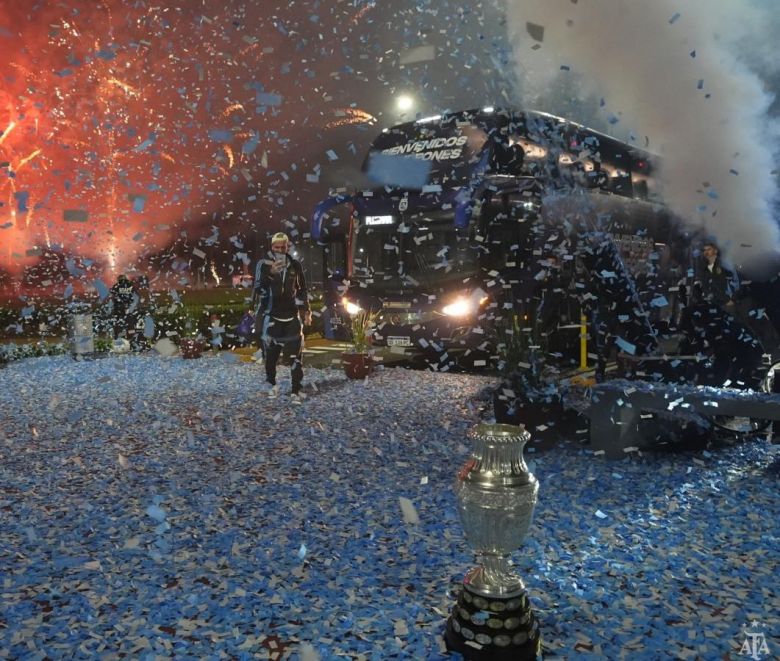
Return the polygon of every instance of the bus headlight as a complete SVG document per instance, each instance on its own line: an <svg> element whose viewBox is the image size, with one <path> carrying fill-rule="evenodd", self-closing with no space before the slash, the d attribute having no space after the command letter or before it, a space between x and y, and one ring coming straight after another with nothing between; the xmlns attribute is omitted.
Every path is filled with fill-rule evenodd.
<svg viewBox="0 0 780 661"><path fill-rule="evenodd" d="M464 317L477 314L482 306L489 300L482 289L477 289L468 296L460 296L451 303L445 306L441 309L441 313L447 316L454 317Z"/></svg>
<svg viewBox="0 0 780 661"><path fill-rule="evenodd" d="M442 313L447 316L460 317L467 316L477 311L477 309L473 301L465 298L459 298L442 308Z"/></svg>
<svg viewBox="0 0 780 661"><path fill-rule="evenodd" d="M362 308L345 297L342 299L342 303L347 313L352 316L356 314L362 310Z"/></svg>

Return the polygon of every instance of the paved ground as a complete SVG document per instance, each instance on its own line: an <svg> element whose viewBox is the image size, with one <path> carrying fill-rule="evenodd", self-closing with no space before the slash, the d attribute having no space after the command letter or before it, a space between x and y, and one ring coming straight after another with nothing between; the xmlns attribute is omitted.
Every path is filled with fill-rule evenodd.
<svg viewBox="0 0 780 661"><path fill-rule="evenodd" d="M2 370L0 400L0 659L93 658L428 660L444 660L442 633L464 573L475 561L460 524L452 481L471 451L467 433L489 405L493 377L380 368L366 380L349 381L340 370L306 368L306 398L296 403L289 399L289 370L280 370L281 397L263 397L258 368L222 351L191 360L148 352L77 362L64 355L14 361ZM541 486L530 534L513 557L541 624L546 659L736 659L748 638L745 626L765 637L768 659L780 649L780 602L775 585L780 571L779 506L775 448L761 438L713 450L633 452L615 462L596 455L574 437L548 445L538 439L536 429L524 455Z"/></svg>

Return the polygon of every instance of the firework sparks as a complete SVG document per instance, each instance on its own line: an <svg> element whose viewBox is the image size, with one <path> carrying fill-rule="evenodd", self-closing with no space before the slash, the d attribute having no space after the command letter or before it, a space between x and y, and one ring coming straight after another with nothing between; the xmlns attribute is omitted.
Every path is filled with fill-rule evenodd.
<svg viewBox="0 0 780 661"><path fill-rule="evenodd" d="M268 167L310 157L311 141L298 153L295 149L310 126L310 105L298 92L334 65L333 60L290 57L291 40L302 47L365 15L375 4L371 2L320 15L314 23L298 9L278 9L272 17L254 3L232 0L210 6L207 17L198 3L129 3L124 0L107 0L97 3L76 0L66 3L0 3L0 33L5 57L0 61L0 167L0 277L20 278L44 258L47 248L71 259L91 261L91 275L124 271L131 267L153 269L167 262L166 248L181 243L196 243L205 224L215 218L232 218L242 224L237 233L275 216L260 209L288 204L290 171L302 172L303 168ZM375 122L369 112L346 108L330 119L340 126ZM241 209L235 217L225 210Z"/></svg>
<svg viewBox="0 0 780 661"><path fill-rule="evenodd" d="M227 117L231 113L239 110L243 112L244 108L242 104L238 103L234 103L226 108L223 113L223 117Z"/></svg>
<svg viewBox="0 0 780 661"><path fill-rule="evenodd" d="M67 253L88 257L110 273L124 269L139 258L160 250L178 235L182 216L195 216L194 209L215 209L231 196L221 177L229 177L238 159L249 171L260 156L243 149L236 155L233 140L256 138L269 117L250 112L247 100L235 98L236 66L246 81L255 79L257 55L250 55L243 61L217 47L234 27L235 7L229 2L206 21L187 11L173 12L137 5L110 14L120 4L115 0L98 3L79 3L78 21L64 5L35 6L35 21L20 8L0 7L0 25L26 25L19 33L3 35L6 58L0 65L5 84L0 93L0 162L6 169L0 183L4 204L0 205L0 267L17 275L38 260L39 246L56 246ZM229 131L214 165L203 167L215 158L211 133ZM212 124L214 116L232 119L230 129ZM175 41L159 41L173 29L179 33ZM244 43L255 47L258 37L246 35ZM44 214L33 215L33 210L44 208ZM271 48L275 37L265 38Z"/></svg>
<svg viewBox="0 0 780 661"><path fill-rule="evenodd" d="M135 89L129 85L117 79L112 77L107 80L108 83L116 86L123 90L125 93L131 96L138 96L139 94L138 90Z"/></svg>
<svg viewBox="0 0 780 661"><path fill-rule="evenodd" d="M33 159L41 153L42 149L37 149L26 157L21 160L14 169L17 172L27 163Z"/></svg>
<svg viewBox="0 0 780 661"><path fill-rule="evenodd" d="M11 132L15 127L17 122L11 121L4 131L0 137L0 144L2 144Z"/></svg>
<svg viewBox="0 0 780 661"><path fill-rule="evenodd" d="M343 126L361 124L367 124L372 125L377 121L375 117L364 110L351 108L342 108L335 111L337 119L326 124L327 129Z"/></svg>
<svg viewBox="0 0 780 661"><path fill-rule="evenodd" d="M231 169L234 165L234 157L233 152L229 145L224 145L223 148L228 158L228 165Z"/></svg>
<svg viewBox="0 0 780 661"><path fill-rule="evenodd" d="M350 19L350 24L356 25L362 20L366 13L375 7L375 1L370 1L356 12L356 14Z"/></svg>

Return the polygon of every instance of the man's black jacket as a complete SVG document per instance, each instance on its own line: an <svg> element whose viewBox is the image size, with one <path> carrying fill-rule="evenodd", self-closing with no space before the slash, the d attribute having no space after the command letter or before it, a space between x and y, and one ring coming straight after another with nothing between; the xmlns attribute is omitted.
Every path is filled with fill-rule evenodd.
<svg viewBox="0 0 780 661"><path fill-rule="evenodd" d="M269 251L265 257L258 262L255 273L254 292L254 297L257 302L256 310L258 317L269 313L273 317L280 319L287 319L295 317L300 313L307 313L310 309L305 279L301 263L286 254L286 266L280 273L272 274L271 268L275 258L274 253Z"/></svg>

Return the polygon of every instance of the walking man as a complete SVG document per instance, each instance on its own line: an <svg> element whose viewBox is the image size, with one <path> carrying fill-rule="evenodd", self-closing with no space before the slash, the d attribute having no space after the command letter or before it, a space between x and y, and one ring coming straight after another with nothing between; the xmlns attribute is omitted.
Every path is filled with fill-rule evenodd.
<svg viewBox="0 0 780 661"><path fill-rule="evenodd" d="M288 254L289 240L286 234L280 232L273 235L271 242L271 250L257 263L254 285L255 296L259 302L256 317L264 350L266 379L270 385L269 396L274 398L279 394L276 382L276 369L279 358L282 354L291 360L292 395L293 401L298 401L303 377L302 359L303 341L303 325L311 325L311 313L302 265Z"/></svg>

